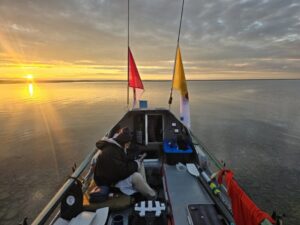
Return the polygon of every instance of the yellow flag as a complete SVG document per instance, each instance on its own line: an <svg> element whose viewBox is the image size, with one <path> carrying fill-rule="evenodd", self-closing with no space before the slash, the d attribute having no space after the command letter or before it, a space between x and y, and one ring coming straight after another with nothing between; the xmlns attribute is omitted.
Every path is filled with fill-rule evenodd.
<svg viewBox="0 0 300 225"><path fill-rule="evenodd" d="M173 84L173 88L178 90L179 91L181 95L180 102L180 118L183 123L189 128L191 127L190 116L189 98L188 93L187 84L186 82L184 70L182 62L181 54L179 46L177 48L176 59L174 75Z"/></svg>
<svg viewBox="0 0 300 225"><path fill-rule="evenodd" d="M174 88L180 91L181 95L187 98L188 100L188 92L187 87L184 70L182 62L181 54L179 46L177 47L176 60L175 69L173 83L173 88Z"/></svg>

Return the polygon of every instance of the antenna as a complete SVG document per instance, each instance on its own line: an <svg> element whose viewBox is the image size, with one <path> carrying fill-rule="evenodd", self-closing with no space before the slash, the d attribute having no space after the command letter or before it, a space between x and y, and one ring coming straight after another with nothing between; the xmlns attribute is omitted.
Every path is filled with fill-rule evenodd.
<svg viewBox="0 0 300 225"><path fill-rule="evenodd" d="M129 28L130 30L129 23L129 12L130 14L129 8L130 10L129 0L128 1L128 33L127 48L127 108L129 111L129 35L130 31Z"/></svg>
<svg viewBox="0 0 300 225"><path fill-rule="evenodd" d="M184 4L184 0L182 2L181 16L180 19L179 27L178 36L176 49L175 54L175 61L173 70L172 83L170 95L168 103L169 105L169 110L170 110L173 98L172 97L173 89L173 85L175 72L176 60L177 50L179 46L180 37L181 29L182 20L183 14Z"/></svg>

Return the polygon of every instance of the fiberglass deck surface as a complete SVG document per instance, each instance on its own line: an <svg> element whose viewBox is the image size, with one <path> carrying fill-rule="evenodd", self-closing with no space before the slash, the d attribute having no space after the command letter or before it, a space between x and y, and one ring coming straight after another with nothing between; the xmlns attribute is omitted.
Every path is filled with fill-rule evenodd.
<svg viewBox="0 0 300 225"><path fill-rule="evenodd" d="M176 166L164 165L165 179L172 208L173 215L175 224L178 225L189 225L187 217L187 208L189 204L213 204L213 202L199 181L185 170L177 170Z"/></svg>

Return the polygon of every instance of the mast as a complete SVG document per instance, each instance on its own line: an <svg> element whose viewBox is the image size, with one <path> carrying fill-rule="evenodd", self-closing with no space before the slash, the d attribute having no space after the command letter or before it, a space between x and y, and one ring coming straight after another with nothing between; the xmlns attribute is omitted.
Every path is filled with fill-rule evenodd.
<svg viewBox="0 0 300 225"><path fill-rule="evenodd" d="M179 46L180 37L181 29L182 20L183 14L184 4L184 0L183 0L182 5L181 14L179 26L178 36L176 49L175 54L175 59L174 66L173 70L172 83L170 94L169 100L168 102L169 106L169 110L170 110L172 102L173 85L175 72L176 60L177 50Z"/></svg>
<svg viewBox="0 0 300 225"><path fill-rule="evenodd" d="M127 20L128 24L127 23L128 27L128 36L127 40L128 38L127 43L127 109L129 109L129 30L130 32L129 27L130 29L129 24L129 0L128 1L128 22Z"/></svg>

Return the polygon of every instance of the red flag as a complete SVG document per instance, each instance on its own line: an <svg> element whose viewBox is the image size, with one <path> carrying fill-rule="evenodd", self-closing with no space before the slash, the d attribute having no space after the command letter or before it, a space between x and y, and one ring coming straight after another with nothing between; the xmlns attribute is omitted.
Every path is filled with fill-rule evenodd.
<svg viewBox="0 0 300 225"><path fill-rule="evenodd" d="M223 170L219 173L218 182L222 182L222 178L225 173L225 177L227 185L228 193L231 199L233 215L236 225L259 225L264 219L268 219L271 223L275 224L275 222L272 217L268 214L260 210L250 198L240 187L237 182L233 179L233 174L234 173L229 170Z"/></svg>
<svg viewBox="0 0 300 225"><path fill-rule="evenodd" d="M141 89L144 89L143 83L142 82L137 68L133 57L131 52L130 48L128 49L129 55L129 87Z"/></svg>
<svg viewBox="0 0 300 225"><path fill-rule="evenodd" d="M132 54L130 48L128 48L129 60L129 76L128 85L133 88L133 95L134 99L133 104L133 108L135 107L137 99L138 100L139 100L144 90L144 87L142 82L137 68Z"/></svg>

